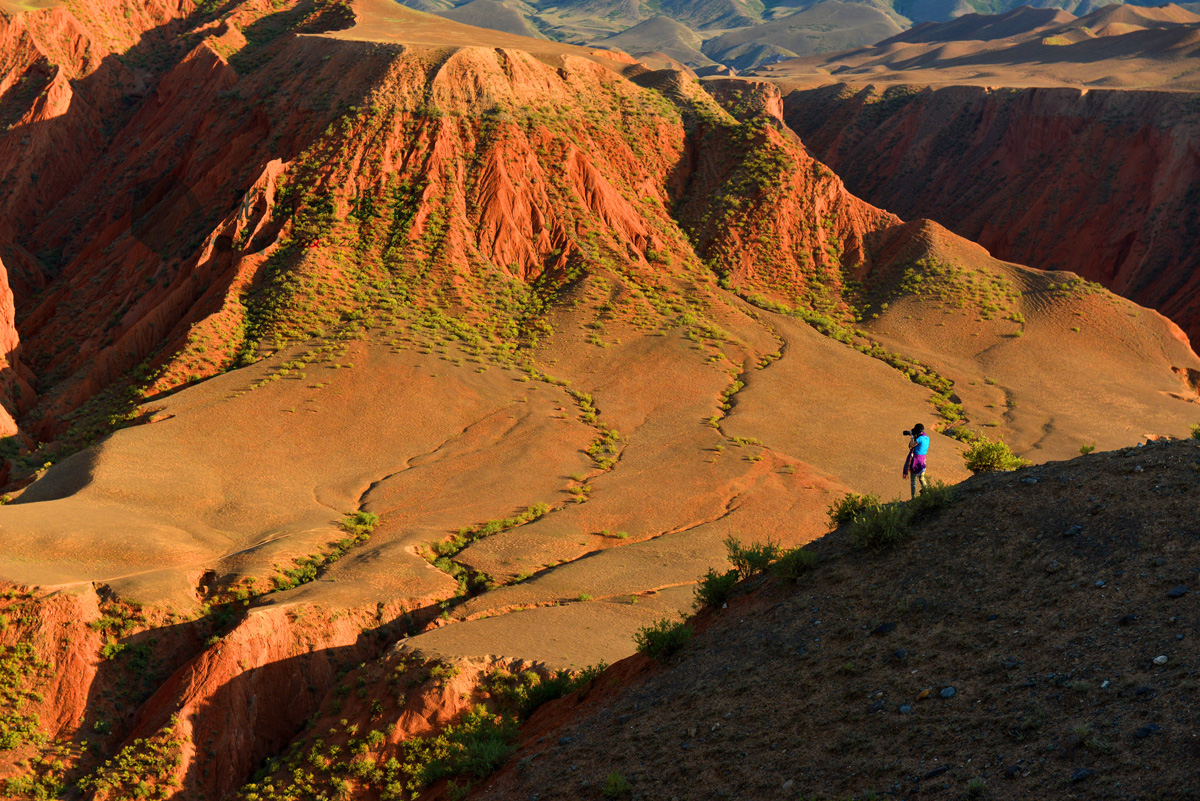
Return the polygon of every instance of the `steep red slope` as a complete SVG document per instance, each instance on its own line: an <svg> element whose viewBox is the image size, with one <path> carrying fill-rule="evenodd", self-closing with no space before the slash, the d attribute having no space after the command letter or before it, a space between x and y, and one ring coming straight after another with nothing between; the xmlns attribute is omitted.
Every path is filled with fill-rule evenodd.
<svg viewBox="0 0 1200 801"><path fill-rule="evenodd" d="M834 85L787 93L785 119L815 153L844 177L850 190L904 217L928 217L985 246L998 257L1046 269L1073 271L1172 318L1195 340L1200 339L1200 221L1194 212L1200 197L1200 127L1193 94L1061 89L991 90L979 87L873 89Z"/></svg>

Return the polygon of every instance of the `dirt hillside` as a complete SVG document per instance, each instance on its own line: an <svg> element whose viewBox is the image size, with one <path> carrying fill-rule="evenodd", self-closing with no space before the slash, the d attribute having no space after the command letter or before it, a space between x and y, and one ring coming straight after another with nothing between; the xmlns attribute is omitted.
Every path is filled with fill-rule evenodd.
<svg viewBox="0 0 1200 801"><path fill-rule="evenodd" d="M761 577L747 581L724 609L705 609L695 621L701 632L664 665L638 655L613 667L582 694L544 708L526 725L520 747L505 770L471 797L488 799L711 798L1190 798L1200 785L1195 695L1200 677L1196 651L1199 530L1194 513L1200 482L1200 447L1193 441L1126 449L964 482L952 504L916 524L911 540L881 552L855 550L842 529L808 547L819 557L815 567L794 584ZM628 790L605 794L615 772Z"/></svg>

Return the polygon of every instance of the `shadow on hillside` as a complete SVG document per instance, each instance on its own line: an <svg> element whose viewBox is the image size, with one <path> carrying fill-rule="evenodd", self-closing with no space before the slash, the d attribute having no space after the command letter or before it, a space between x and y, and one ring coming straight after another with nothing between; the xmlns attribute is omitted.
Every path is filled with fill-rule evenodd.
<svg viewBox="0 0 1200 801"><path fill-rule="evenodd" d="M125 380L146 383L133 371L188 336L187 323L219 310L235 277L236 245L228 233L216 236L212 252L203 245L223 221L241 211L252 224L270 212L263 197L246 196L272 159L294 161L330 121L359 98L348 91L345 103L269 102L275 90L252 72L239 78L214 73L198 85L186 74L172 86L178 113L166 123L154 117L177 109L158 110L154 95L188 54L219 28L191 29L239 5L231 0L209 15L197 14L148 30L130 50L106 57L92 73L74 83L70 108L52 119L16 127L5 136L9 143L30 142L27 162L7 168L8 177L31 173L33 186L16 199L21 210L9 220L13 241L0 244L38 255L37 278L23 283L44 288L15 298L23 361L36 373L35 390L41 398L22 410L22 421L40 441L58 440L73 424L67 416L83 403ZM317 0L303 0L295 6L272 12L243 30L249 44L231 59L245 71L273 62L294 38L289 34L345 28L353 22L337 4L324 14ZM71 158L54 158L47 141L77 150ZM69 347L72 342L88 342L88 353ZM248 245L269 243L266 235ZM232 79L234 88L218 91Z"/></svg>
<svg viewBox="0 0 1200 801"><path fill-rule="evenodd" d="M75 735L77 740L96 740L98 735L109 736L100 764L140 738L149 738L160 733L180 710L193 705L194 756L180 790L188 797L203 797L213 788L217 797L225 797L245 784L266 759L281 752L300 733L342 676L363 664L379 659L391 645L439 614L440 606L431 604L361 631L354 644L316 649L310 641L308 651L246 670L242 666L271 644L236 636L250 609L224 607L202 619L146 631L120 640L121 652L102 662L89 690L86 712ZM320 621L304 624L303 615L318 615L311 607L297 607L294 627L277 634L292 639L291 650L303 649L302 626L319 629Z"/></svg>

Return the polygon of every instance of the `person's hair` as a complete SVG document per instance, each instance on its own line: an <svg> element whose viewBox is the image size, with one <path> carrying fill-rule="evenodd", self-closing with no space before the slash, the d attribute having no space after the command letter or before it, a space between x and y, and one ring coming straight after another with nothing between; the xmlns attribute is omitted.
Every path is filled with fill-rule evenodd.
<svg viewBox="0 0 1200 801"><path fill-rule="evenodd" d="M912 434L914 437L918 436L924 432L924 428L923 424L917 423L912 428Z"/></svg>

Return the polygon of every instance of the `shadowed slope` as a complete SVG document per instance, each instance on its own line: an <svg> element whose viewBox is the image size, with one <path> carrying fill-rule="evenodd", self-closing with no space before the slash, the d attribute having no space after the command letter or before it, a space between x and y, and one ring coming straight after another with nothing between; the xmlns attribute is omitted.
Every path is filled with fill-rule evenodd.
<svg viewBox="0 0 1200 801"><path fill-rule="evenodd" d="M1190 689L1200 665L1189 643L1195 635L1196 498L1200 451L1193 443L1175 443L1097 454L1008 476L981 477L963 484L956 502L916 525L913 540L879 553L854 550L843 530L810 547L820 561L794 585L755 576L722 609L706 609L693 621L700 631L681 653L661 665L639 655L612 667L585 691L544 708L524 728L519 749L503 771L469 797L484 799L569 799L595 795L613 772L646 797L868 797L985 796L1000 799L1055 797L1089 799L1190 795L1196 781L1192 731L1199 722Z"/></svg>

